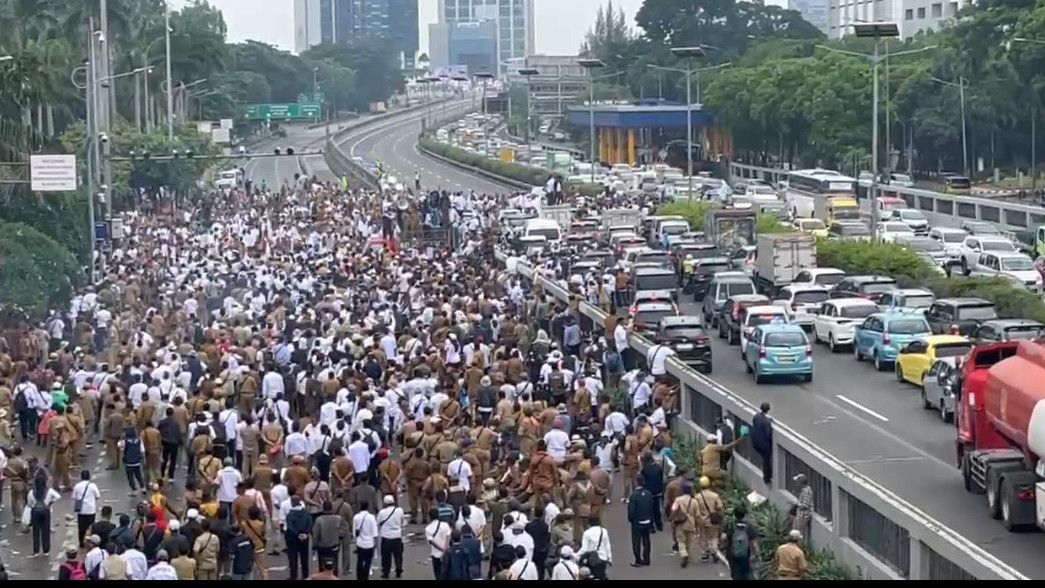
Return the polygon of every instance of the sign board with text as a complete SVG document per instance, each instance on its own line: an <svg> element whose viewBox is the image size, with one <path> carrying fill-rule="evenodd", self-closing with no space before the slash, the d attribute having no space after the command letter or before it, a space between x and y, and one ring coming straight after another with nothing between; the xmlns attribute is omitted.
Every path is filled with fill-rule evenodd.
<svg viewBox="0 0 1045 588"><path fill-rule="evenodd" d="M76 155L30 155L30 174L31 190L45 192L76 191L77 187Z"/></svg>
<svg viewBox="0 0 1045 588"><path fill-rule="evenodd" d="M245 118L252 120L307 120L316 119L321 116L321 105L317 103L293 103L291 104L261 104L247 105L245 114Z"/></svg>

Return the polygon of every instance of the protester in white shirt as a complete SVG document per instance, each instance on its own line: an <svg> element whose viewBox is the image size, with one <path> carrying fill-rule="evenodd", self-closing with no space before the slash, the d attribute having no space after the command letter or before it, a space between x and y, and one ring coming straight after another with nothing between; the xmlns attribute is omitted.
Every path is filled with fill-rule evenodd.
<svg viewBox="0 0 1045 588"><path fill-rule="evenodd" d="M579 580L579 566L573 561L574 553L572 547L568 545L564 545L561 549L559 562L554 566L551 576L551 580Z"/></svg>
<svg viewBox="0 0 1045 588"><path fill-rule="evenodd" d="M548 454L552 457L556 464L560 464L564 462L570 443L570 435L561 429L561 424L557 418L555 426L545 435L543 439L546 445Z"/></svg>
<svg viewBox="0 0 1045 588"><path fill-rule="evenodd" d="M81 475L81 481L74 486L72 492L75 507L78 502L81 507L76 511L79 542L82 543L87 531L94 522L97 512L97 503L101 497L99 488L90 478L89 470L82 470Z"/></svg>
<svg viewBox="0 0 1045 588"><path fill-rule="evenodd" d="M394 559L396 571L396 578L401 578L403 570L403 529L405 525L405 514L403 509L396 504L393 496L387 494L384 498L384 508L377 513L376 518L381 544L381 576L383 580L389 578Z"/></svg>
<svg viewBox="0 0 1045 588"><path fill-rule="evenodd" d="M651 347L647 353L647 363L650 367L650 373L654 376L662 376L666 374L666 360L677 353L668 345L658 344Z"/></svg>
<svg viewBox="0 0 1045 588"><path fill-rule="evenodd" d="M467 494L470 490L470 480L473 474L471 466L463 457L463 449L458 449L456 453L457 457L448 464L447 469L447 473L452 489L463 492Z"/></svg>
<svg viewBox="0 0 1045 588"><path fill-rule="evenodd" d="M608 564L612 564L612 552L609 532L599 524L596 516L589 519L589 526L582 535L581 547L577 554L579 558L590 552L596 553L600 560Z"/></svg>
<svg viewBox="0 0 1045 588"><path fill-rule="evenodd" d="M521 520L513 520L504 536L506 543L515 547L522 547L526 558L531 559L534 551L534 542L532 537L524 528L525 523Z"/></svg>
<svg viewBox="0 0 1045 588"><path fill-rule="evenodd" d="M510 567L509 570L514 580L524 580L537 581L539 578L537 570L537 566L523 550L522 548L517 546L515 551L517 559Z"/></svg>
<svg viewBox="0 0 1045 588"><path fill-rule="evenodd" d="M148 563L144 554L133 545L121 554L126 561L131 571L128 579L133 580L145 580L148 572Z"/></svg>
<svg viewBox="0 0 1045 588"><path fill-rule="evenodd" d="M224 463L224 467L218 472L215 482L217 486L217 497L219 502L224 503L228 503L227 508L231 511L231 503L236 499L237 493L237 485L243 480L242 475L234 466L233 458L225 458Z"/></svg>
<svg viewBox="0 0 1045 588"><path fill-rule="evenodd" d="M430 552L431 560L436 579L442 578L442 559L448 547L452 530L450 525L437 519L438 513L434 508L429 512L430 516L433 520L425 527L425 536L430 548Z"/></svg>
<svg viewBox="0 0 1045 588"><path fill-rule="evenodd" d="M157 562L148 571L145 578L147 580L177 580L177 574L175 569L168 563L169 555L166 550L159 549L156 556Z"/></svg>

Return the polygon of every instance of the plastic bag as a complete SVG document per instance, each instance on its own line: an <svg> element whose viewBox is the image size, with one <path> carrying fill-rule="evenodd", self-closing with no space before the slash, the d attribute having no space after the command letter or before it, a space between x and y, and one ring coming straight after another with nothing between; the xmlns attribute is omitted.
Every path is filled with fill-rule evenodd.
<svg viewBox="0 0 1045 588"><path fill-rule="evenodd" d="M23 527L29 527L31 522L31 507L27 505L23 509L21 517L21 523Z"/></svg>

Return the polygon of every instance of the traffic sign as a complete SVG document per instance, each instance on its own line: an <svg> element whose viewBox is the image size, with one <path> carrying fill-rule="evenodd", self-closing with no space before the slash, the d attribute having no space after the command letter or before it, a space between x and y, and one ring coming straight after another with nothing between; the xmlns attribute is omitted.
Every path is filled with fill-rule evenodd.
<svg viewBox="0 0 1045 588"><path fill-rule="evenodd" d="M252 120L298 120L315 119L321 117L321 105L317 103L291 103L287 104L262 104L246 105L245 118Z"/></svg>
<svg viewBox="0 0 1045 588"><path fill-rule="evenodd" d="M77 180L76 159L75 155L30 155L30 172L31 190L45 192L75 191L77 187Z"/></svg>

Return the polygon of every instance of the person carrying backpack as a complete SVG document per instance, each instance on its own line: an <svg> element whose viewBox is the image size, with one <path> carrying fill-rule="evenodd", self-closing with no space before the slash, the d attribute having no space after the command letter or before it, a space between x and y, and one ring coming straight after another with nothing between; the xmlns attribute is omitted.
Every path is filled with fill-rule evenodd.
<svg viewBox="0 0 1045 588"><path fill-rule="evenodd" d="M74 580L75 581L88 580L87 573L84 563L78 560L78 549L66 549L66 560L59 566L57 580L62 581Z"/></svg>
<svg viewBox="0 0 1045 588"><path fill-rule="evenodd" d="M759 531L747 518L747 508L743 505L739 505L734 510L734 522L724 531L726 556L733 580L753 580L753 562L757 557L759 550Z"/></svg>

